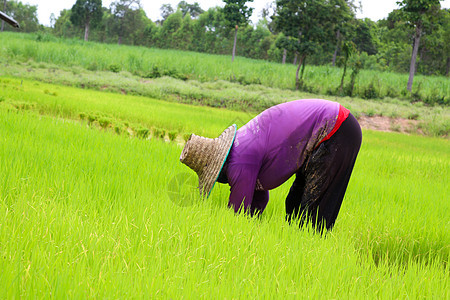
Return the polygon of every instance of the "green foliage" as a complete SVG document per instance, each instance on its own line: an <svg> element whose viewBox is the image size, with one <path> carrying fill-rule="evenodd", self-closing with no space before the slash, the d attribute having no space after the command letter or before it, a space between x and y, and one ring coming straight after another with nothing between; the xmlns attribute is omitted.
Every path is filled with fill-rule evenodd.
<svg viewBox="0 0 450 300"><path fill-rule="evenodd" d="M160 31L160 34L161 38L159 43L158 46L162 48L170 48L175 47L176 43L173 38L174 34L181 28L183 21L183 19L181 11L178 11L178 12L171 14L164 22L162 27Z"/></svg>
<svg viewBox="0 0 450 300"><path fill-rule="evenodd" d="M378 90L375 86L375 85L374 81L371 81L368 86L364 88L362 93L361 96L364 99L376 99L380 97Z"/></svg>
<svg viewBox="0 0 450 300"><path fill-rule="evenodd" d="M291 0L276 0L276 15L273 17L276 30L284 34L288 39L282 40L287 50L291 50L299 54L299 63L295 77L297 89L304 85L303 78L303 72L307 56L318 52L321 48L325 48L329 46L329 41L335 41L335 34L345 30L340 24L344 24L353 17L348 4L344 1L338 4L336 1L312 0L293 1ZM302 70L299 79L299 72L301 66ZM340 90L342 90L342 81L341 86Z"/></svg>
<svg viewBox="0 0 450 300"><path fill-rule="evenodd" d="M77 0L71 9L70 20L75 26L83 27L85 30L84 38L87 42L88 38L89 30L91 24L94 26L101 20L102 16L102 0Z"/></svg>
<svg viewBox="0 0 450 300"><path fill-rule="evenodd" d="M147 18L145 13L138 1L130 0L118 0L120 1L113 2L111 6L111 11L105 13L107 14L112 13L106 20L105 29L108 35L105 39L111 39L120 44L143 45L147 40L147 42L151 39L146 38L146 34L153 32L148 30L152 23L152 21Z"/></svg>
<svg viewBox="0 0 450 300"><path fill-rule="evenodd" d="M120 65L112 63L112 64L109 65L108 68L111 72L117 73L119 72L121 68ZM91 66L90 64L88 67L88 69L90 65Z"/></svg>
<svg viewBox="0 0 450 300"><path fill-rule="evenodd" d="M135 132L137 137L142 139L146 139L149 135L150 134L150 130L147 128L143 127L139 127L135 129Z"/></svg>
<svg viewBox="0 0 450 300"><path fill-rule="evenodd" d="M39 28L39 24L37 16L37 10L38 6L36 5L24 4L20 1L15 0L13 1L0 1L0 10L18 22L20 26L20 28L9 26L5 21L4 25L3 30L7 31L20 32L36 32ZM4 9L4 4L7 6ZM0 21L1 24L4 21Z"/></svg>
<svg viewBox="0 0 450 300"><path fill-rule="evenodd" d="M372 298L445 298L450 284L449 269L448 175L450 171L449 142L443 139L364 131L364 142L357 160L336 225L326 238L316 235L307 228L302 230L285 222L284 201L292 180L270 192L270 200L264 214L256 220L227 209L228 185L217 184L207 202L196 198L198 181L196 175L179 162L182 146L156 139L144 140L109 134L76 123L30 113L9 112L0 105L0 227L2 284L10 288L0 289L0 298L65 298L69 295L75 298L162 298L166 299L201 298L242 299L257 296L263 298L308 298L315 294L319 298L357 299ZM204 127L208 127L210 137L218 135L232 112L223 109L205 111L182 122L197 132ZM79 94L93 102L115 103L113 99L92 91L64 88L74 105L73 94ZM139 121L140 106L128 105L134 123ZM203 109L199 107L172 105L186 114ZM32 84L22 94L31 101L42 100L33 95ZM200 115L215 120L205 126Z"/></svg>
<svg viewBox="0 0 450 300"><path fill-rule="evenodd" d="M341 55L340 46L342 41L353 41L361 53L366 52L369 58L362 62L362 68L383 71L408 72L411 54L411 40L413 19L408 16L424 11L416 8L421 5L430 10L421 17L424 32L421 37L417 69L420 74L446 75L450 69L448 61L449 45L449 9L440 9L437 0L422 1L408 0L400 2L404 9L392 11L387 18L374 22L368 19L362 20L355 18L355 2L346 0L320 1L285 1L294 8L306 5L297 15L302 15L303 23L316 21L310 29L301 31L303 39L300 43L295 41L299 33L298 28L306 28L292 22L286 23L292 25L291 46L278 43L283 38L276 24L281 19L287 19L295 15L277 19L278 9L270 19L267 9L259 21L251 26L241 25L237 35L237 44L236 55L251 58L280 62L283 56L283 50L287 48L287 61L291 63L299 50L308 51L308 64L317 65L329 65L334 52L338 61ZM89 39L105 43L113 43L194 51L215 54L228 54L233 44L233 37L226 17L233 15L224 12L224 8L216 7L203 11L197 3L190 4L185 1L179 1L177 13L168 3L167 8L162 10L164 20L153 22L146 16L139 2L130 0L114 1L109 8L103 7L101 11L102 17L89 28ZM52 21L53 29L37 25L36 6L23 5L16 1L8 1L6 12L18 19L22 25L20 32L41 32L36 37L38 41L51 39L49 32L59 37L80 38L86 31L86 25L73 23L80 15L76 9L79 3L87 3L92 1L80 0L69 10L62 10L59 16ZM7 25L4 30L17 30ZM90 70L96 70L93 63ZM307 36L311 30L312 37ZM339 80L333 84L338 86ZM304 84L305 88L312 84Z"/></svg>
<svg viewBox="0 0 450 300"><path fill-rule="evenodd" d="M98 123L99 123L101 127L105 129L106 128L112 123L112 120L110 118L106 117L102 117L98 119Z"/></svg>
<svg viewBox="0 0 450 300"><path fill-rule="evenodd" d="M247 23L253 11L253 8L249 8L246 4L249 2L253 2L253 0L222 0L225 4L223 11L225 18L227 22L227 26L234 29L236 25L239 26Z"/></svg>
<svg viewBox="0 0 450 300"><path fill-rule="evenodd" d="M218 105L230 107L239 107L238 100L243 96L222 91L220 96L208 89L202 89L195 85L196 81L203 83L208 82L233 81L245 85L260 84L268 88L293 90L295 84L292 77L296 71L296 67L290 64L282 64L239 58L239 64L232 66L227 58L223 56L199 54L193 52L151 49L142 47L131 47L92 43L82 43L77 40L58 39L57 42L35 42L35 35L26 35L5 33L0 36L0 42L3 46L0 50L0 56L11 61L26 61L25 65L9 64L0 70L6 74L19 74L25 78L40 78L45 81L51 81L85 87L118 91L125 89L129 92L159 98L169 95L183 101L201 101L206 105ZM397 98L410 101L420 100L430 104L436 103L447 105L449 100L448 85L448 78L436 76L428 77L416 75L416 84L421 88L417 91L418 96L413 98L409 92L405 92L404 83L408 80L406 75L380 71L373 57L363 53L349 58L349 66L353 66L357 59L361 59L361 64L368 69L361 69L355 82L353 96L362 97L363 91L369 87L370 82L377 78L381 83L372 86L381 99L386 97ZM304 70L304 90L314 94L340 95L337 88L342 76L342 68L334 68L327 66L312 66ZM131 74L143 77L156 78L168 76L194 82L186 84L191 88L185 90L179 83L173 84L169 87L152 86L147 84L138 86L128 86L131 79L138 84L139 78L130 78ZM246 96L241 100L255 109L266 108L265 95L256 95ZM125 78L111 78L100 71L113 71L128 74ZM96 64L98 74L89 74L84 77L79 75ZM66 70L76 77L67 75L63 78L59 74ZM28 66L32 67L29 72L23 72ZM38 65L45 66L45 73L43 68L37 69ZM282 90L281 95L289 92ZM344 87L349 83L345 80Z"/></svg>
<svg viewBox="0 0 450 300"><path fill-rule="evenodd" d="M190 4L185 1L180 1L177 6L180 11L182 12L183 18L187 16L187 15L193 17L191 18L196 18L200 16L204 11L200 6L198 2L194 2L193 4Z"/></svg>
<svg viewBox="0 0 450 300"><path fill-rule="evenodd" d="M174 141L175 140L177 136L177 132L175 131L170 131L169 133L168 131L168 136L170 141Z"/></svg>
<svg viewBox="0 0 450 300"><path fill-rule="evenodd" d="M164 138L166 134L166 130L161 128L155 128L154 132L154 136L157 138L164 139Z"/></svg>
<svg viewBox="0 0 450 300"><path fill-rule="evenodd" d="M192 134L184 134L183 136L183 140L186 142L190 139L191 135Z"/></svg>

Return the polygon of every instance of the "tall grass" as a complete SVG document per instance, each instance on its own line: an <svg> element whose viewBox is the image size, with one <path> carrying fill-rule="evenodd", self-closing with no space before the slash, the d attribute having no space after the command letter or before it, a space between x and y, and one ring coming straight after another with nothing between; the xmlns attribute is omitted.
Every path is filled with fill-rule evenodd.
<svg viewBox="0 0 450 300"><path fill-rule="evenodd" d="M0 191L0 298L94 298L293 298L428 298L445 299L450 296L449 259L450 252L448 187L450 166L449 144L448 140L365 131L362 148L334 231L325 238L284 223L284 200L289 188L289 183L271 192L271 200L262 218L253 220L226 209L228 189L225 185L217 185L208 201L199 201L194 190L184 191L193 205L181 207L168 191L172 177L189 171L179 161L181 146L159 140L142 140L90 129L83 124L42 116L26 111L16 111L3 104L0 108ZM203 117L220 119L224 111L208 110ZM174 111L185 109L187 114L192 107L180 106ZM199 128L202 121L198 116L192 123L197 122Z"/></svg>
<svg viewBox="0 0 450 300"><path fill-rule="evenodd" d="M29 60L67 66L78 66L91 70L109 70L116 72L123 70L146 77L165 75L186 79L193 79L203 81L226 80L235 81L245 84L257 84L284 89L293 89L295 85L295 74L296 66L289 64L285 65L239 57L233 65L229 57L171 50L162 50L150 48L91 43L87 43L76 40L55 39L48 41L37 41L35 36L15 33L3 33L0 37L0 54L10 59ZM354 96L374 99L383 97L400 98L429 103L448 104L450 91L448 78L438 77L416 76L412 95L406 91L407 74L383 73L367 70L362 70L357 81ZM339 85L342 69L325 66L318 67L308 66L305 71L305 90L312 93L335 95Z"/></svg>
<svg viewBox="0 0 450 300"><path fill-rule="evenodd" d="M235 123L240 126L267 107L282 102L302 98L315 98L317 95L290 93L259 86L249 86L244 89L235 84L222 82L201 84L194 81L188 83L170 78L163 78L144 83L139 79L121 74L112 75L104 72L93 77L89 74L76 75L61 71L49 73L45 70L37 75L38 78L63 83L67 81L78 86L94 85L100 92L50 84L25 79L24 72L15 76L19 78L3 77L0 81L0 105L6 105L20 109L29 109L66 118L90 120L97 124L101 123L119 132L127 132L126 128L133 130L148 130L155 133L159 129L182 136L192 132L212 136L228 125ZM420 130L428 135L447 136L450 129L449 116L449 108L440 106L432 107L395 100L389 101L363 101L359 99L329 97L330 100L338 101L351 110L355 116L368 115L379 115L396 118L412 119L417 124L410 131ZM179 102L195 103L201 106L190 106L189 112ZM234 111L206 107L202 105L234 108ZM123 95L122 93L145 95L150 97ZM162 98L173 102L159 101L152 97ZM172 99L173 93L180 96ZM37 73L24 71L29 74ZM197 103L194 99L200 99ZM117 92L112 93L106 90Z"/></svg>

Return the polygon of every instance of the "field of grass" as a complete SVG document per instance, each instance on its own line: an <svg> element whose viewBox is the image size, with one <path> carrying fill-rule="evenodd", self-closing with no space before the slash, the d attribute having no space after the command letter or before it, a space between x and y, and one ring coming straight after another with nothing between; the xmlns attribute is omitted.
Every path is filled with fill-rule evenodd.
<svg viewBox="0 0 450 300"><path fill-rule="evenodd" d="M106 70L114 72L127 71L135 75L150 78L156 78L164 75L184 80L189 79L204 82L212 82L218 80L238 82L245 85L252 84L258 84L272 88L287 89L294 89L296 66L289 64L284 65L275 63L238 57L235 63L231 64L229 56L211 55L189 52L148 48L102 44L72 40L57 39L53 37L29 34L4 33L0 34L0 55L10 60L28 61L32 60L37 63L48 63L68 67L75 66L94 71L102 71ZM366 70L362 70L359 75L355 87L354 96L370 99L375 99L387 97L405 99L409 101L420 101L431 104L443 104L448 105L450 92L449 79L444 77L415 76L413 95L406 91L407 74L383 73ZM305 91L316 94L329 95L336 95L342 73L342 69L325 66L318 67L308 66L305 71Z"/></svg>
<svg viewBox="0 0 450 300"><path fill-rule="evenodd" d="M78 73L61 69L41 68L34 69L28 64L4 64L0 70L0 101L8 102L18 108L38 110L42 113L57 114L74 119L82 117L99 120L101 118L121 132L125 127L139 128L143 130L161 127L168 132L186 135L186 118L167 119L162 115L148 110L130 111L129 105L143 105L149 98L163 99L159 106L164 106L164 111L170 111L177 106L166 102L188 103L202 106L205 112L209 110L205 106L229 108L234 111L230 117L230 111L224 110L225 125L229 125L229 120L234 119L238 125L242 125L255 115L272 105L286 101L304 98L323 98L339 102L351 110L355 116L385 116L393 119L398 118L409 119L412 125L409 132L419 132L433 136L448 136L450 129L450 108L446 106L426 106L421 102L411 103L394 99L379 101L345 97L329 97L252 85L248 86L222 81L201 83L197 81L183 81L168 77L155 79L148 81L128 73L122 73L82 71ZM93 92L61 86L62 85L86 88L104 92ZM136 95L134 97L125 97L116 93ZM56 83L61 85L47 84L43 82ZM209 121L208 126L214 126ZM64 102L64 108L60 107Z"/></svg>
<svg viewBox="0 0 450 300"><path fill-rule="evenodd" d="M270 192L271 199L262 217L257 219L235 214L226 207L229 191L226 185L216 185L208 201L200 201L194 188L195 176L188 177L189 169L179 162L182 145L156 138L144 139L130 137L125 131L130 128L135 133L143 126L155 133L158 128L181 135L192 132L215 138L230 123L244 123L252 115L223 109L179 104L142 97L92 91L4 77L0 83L0 274L0 298L173 298L306 298L424 298L445 299L450 297L450 229L449 204L450 145L447 139L363 131L363 144L334 231L325 238L287 224L284 220L284 199L289 189L289 182ZM187 183L177 185L173 178L187 178ZM116 132L115 125L126 129Z"/></svg>

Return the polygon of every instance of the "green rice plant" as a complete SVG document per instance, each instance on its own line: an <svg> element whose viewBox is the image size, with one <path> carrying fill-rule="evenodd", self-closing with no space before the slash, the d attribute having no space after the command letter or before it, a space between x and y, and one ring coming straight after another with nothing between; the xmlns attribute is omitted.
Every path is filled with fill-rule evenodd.
<svg viewBox="0 0 450 300"><path fill-rule="evenodd" d="M116 134L120 134L119 135L124 133L125 131L126 130L122 127L124 126L116 125L114 127L114 131Z"/></svg>
<svg viewBox="0 0 450 300"><path fill-rule="evenodd" d="M183 139L186 143L188 141L191 135L192 134L183 134Z"/></svg>
<svg viewBox="0 0 450 300"><path fill-rule="evenodd" d="M96 121L98 117L95 115L89 114L87 117L87 119L89 123L90 124Z"/></svg>
<svg viewBox="0 0 450 300"><path fill-rule="evenodd" d="M169 133L168 131L168 136L170 141L174 141L175 140L177 136L177 132L175 131L170 131Z"/></svg>
<svg viewBox="0 0 450 300"><path fill-rule="evenodd" d="M449 261L450 255L448 184L450 165L449 140L365 131L362 145L334 231L325 237L291 226L284 221L284 201L292 180L270 192L270 202L260 219L237 214L227 208L228 186L217 184L208 200L197 199L196 175L178 161L182 146L157 140L132 139L88 128L82 124L38 115L30 111L10 112L3 103L0 109L0 248L2 252L0 298L43 298L51 295L56 298L72 297L77 298L210 298L212 294L219 298L425 298L444 299L449 297ZM210 112L220 122L222 111ZM185 106L186 111L197 108Z"/></svg>
<svg viewBox="0 0 450 300"><path fill-rule="evenodd" d="M140 138L145 139L149 136L150 130L147 128L143 127L139 127L135 129L136 136Z"/></svg>
<svg viewBox="0 0 450 300"><path fill-rule="evenodd" d="M155 128L154 132L154 136L161 139L165 139L164 138L166 134L166 131L163 129L159 128Z"/></svg>
<svg viewBox="0 0 450 300"><path fill-rule="evenodd" d="M230 111L208 107L194 107L188 111L185 104L174 103L143 97L91 91L28 81L24 81L22 86L20 80L15 79L5 83L5 88L0 90L0 95L8 99L21 99L20 104L32 106L41 113L53 115L64 118L79 119L82 110L91 112L85 117L90 124L97 122L102 118L109 118L125 124L136 124L148 128L154 127L165 131L157 135L164 137L168 131L185 132L194 132L206 136L213 136L219 133L235 119L247 121L255 115L242 112ZM42 93L42 88L56 89L58 96L52 96ZM9 100L1 103L9 103Z"/></svg>
<svg viewBox="0 0 450 300"><path fill-rule="evenodd" d="M111 124L112 124L112 120L110 118L106 117L102 117L98 119L98 123L99 123L101 127L105 129L106 128Z"/></svg>

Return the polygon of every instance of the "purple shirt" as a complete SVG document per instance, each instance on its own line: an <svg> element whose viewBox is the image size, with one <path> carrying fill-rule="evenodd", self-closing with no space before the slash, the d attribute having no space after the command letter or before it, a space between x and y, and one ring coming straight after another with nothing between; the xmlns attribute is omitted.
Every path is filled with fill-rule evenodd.
<svg viewBox="0 0 450 300"><path fill-rule="evenodd" d="M266 110L251 120L237 131L235 140L223 170L227 176L231 191L228 205L238 212L243 202L243 206L246 211L250 209L252 213L256 210L263 211L269 199L269 190L277 187L290 178L303 165L304 161L316 147L334 128L339 112L340 103L317 99L310 99L306 100L298 100L277 105Z"/></svg>

